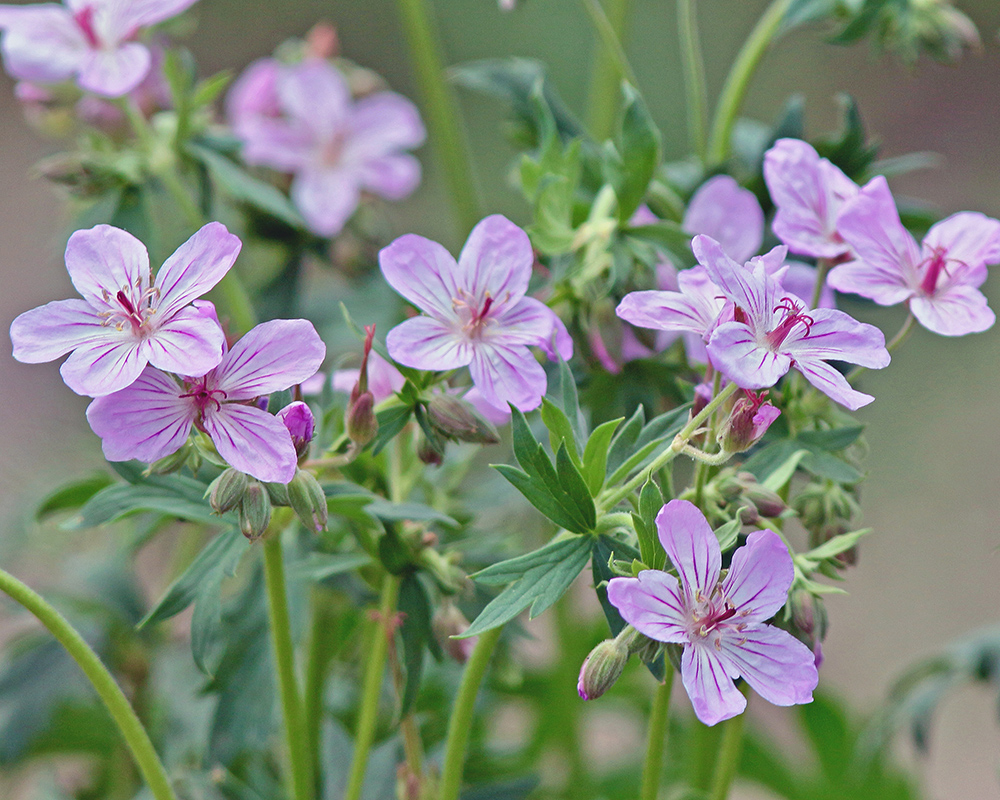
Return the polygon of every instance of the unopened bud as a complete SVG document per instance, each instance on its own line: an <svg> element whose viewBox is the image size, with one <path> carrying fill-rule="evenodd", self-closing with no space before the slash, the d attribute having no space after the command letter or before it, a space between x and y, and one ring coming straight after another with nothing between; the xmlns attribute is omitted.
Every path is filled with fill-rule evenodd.
<svg viewBox="0 0 1000 800"><path fill-rule="evenodd" d="M227 468L211 483L207 490L210 504L214 512L218 514L223 514L235 508L242 500L250 479L246 474L233 468Z"/></svg>
<svg viewBox="0 0 1000 800"><path fill-rule="evenodd" d="M173 453L158 460L149 465L147 469L148 474L164 475L176 472L188 463L195 451L194 451L186 441L181 448ZM196 469L193 465L191 469Z"/></svg>
<svg viewBox="0 0 1000 800"><path fill-rule="evenodd" d="M443 462L443 452L432 444L426 437L421 437L417 450L417 454L420 461L425 464L432 466L440 466Z"/></svg>
<svg viewBox="0 0 1000 800"><path fill-rule="evenodd" d="M778 517L787 510L787 506L783 499L777 493L758 483L751 473L740 473L739 475L744 482L743 497L752 502L762 517L773 518Z"/></svg>
<svg viewBox="0 0 1000 800"><path fill-rule="evenodd" d="M757 443L780 414L780 410L767 402L762 402L762 397L741 396L735 402L729 417L724 424L717 438L720 445L726 453L739 453L745 451Z"/></svg>
<svg viewBox="0 0 1000 800"><path fill-rule="evenodd" d="M478 638L474 636L464 639L451 638L463 634L468 628L470 623L458 608L449 602L437 611L432 622L433 632L441 648L453 659L460 664L464 664L470 656Z"/></svg>
<svg viewBox="0 0 1000 800"><path fill-rule="evenodd" d="M352 442L362 447L374 439L378 431L378 422L374 412L374 398L370 390L361 393L349 403L345 422L348 435Z"/></svg>
<svg viewBox="0 0 1000 800"><path fill-rule="evenodd" d="M450 395L435 395L427 406L427 417L433 429L447 439L480 444L499 444L500 437L493 425L480 415L469 403Z"/></svg>
<svg viewBox="0 0 1000 800"><path fill-rule="evenodd" d="M580 670L577 689L580 697L585 701L598 698L614 685L623 672L629 657L629 649L620 639L608 639L597 645L586 658Z"/></svg>
<svg viewBox="0 0 1000 800"><path fill-rule="evenodd" d="M306 527L317 532L325 529L328 518L328 509L326 496L318 481L310 472L298 468L291 482L287 486L288 503Z"/></svg>
<svg viewBox="0 0 1000 800"><path fill-rule="evenodd" d="M286 484L276 483L265 483L264 485L267 491L270 500L273 506L290 506Z"/></svg>
<svg viewBox="0 0 1000 800"><path fill-rule="evenodd" d="M256 541L267 530L271 516L271 505L268 494L264 486L259 481L249 481L238 508L238 515L240 527L243 534L252 542Z"/></svg>
<svg viewBox="0 0 1000 800"><path fill-rule="evenodd" d="M307 404L301 401L294 401L277 412L277 416L284 424L288 430L299 459L303 458L306 454L314 434L314 427L315 423L313 413Z"/></svg>

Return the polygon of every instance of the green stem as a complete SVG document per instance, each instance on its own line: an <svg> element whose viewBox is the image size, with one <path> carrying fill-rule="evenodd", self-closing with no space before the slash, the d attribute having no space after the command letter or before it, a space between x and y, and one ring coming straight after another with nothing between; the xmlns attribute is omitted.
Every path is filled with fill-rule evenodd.
<svg viewBox="0 0 1000 800"><path fill-rule="evenodd" d="M81 668L115 722L155 800L177 800L165 770L145 730L124 694L98 656L65 618L34 591L0 568L0 589L34 615L55 637Z"/></svg>
<svg viewBox="0 0 1000 800"><path fill-rule="evenodd" d="M742 742L745 713L736 716L722 723L723 727L722 739L717 756L710 790L708 796L708 800L726 800L738 766L742 748Z"/></svg>
<svg viewBox="0 0 1000 800"><path fill-rule="evenodd" d="M449 722L440 785L440 800L458 800L464 763L472 724L475 701L492 653L501 633L502 627L496 627L480 635L465 667L458 692Z"/></svg>
<svg viewBox="0 0 1000 800"><path fill-rule="evenodd" d="M641 800L656 800L661 780L663 761L668 725L668 715L674 672L672 665L666 660L664 682L658 686L654 699L649 725L646 752L642 776Z"/></svg>
<svg viewBox="0 0 1000 800"><path fill-rule="evenodd" d="M818 308L825 282L827 274L831 268L833 263L831 259L823 258L819 258L817 262L814 291L811 300L810 308L814 309Z"/></svg>
<svg viewBox="0 0 1000 800"><path fill-rule="evenodd" d="M581 0L601 43L594 60L589 102L589 128L594 139L600 143L611 136L617 109L621 82L626 81L635 86L636 81L621 42L623 38L628 16L629 0L607 0L607 8L598 0Z"/></svg>
<svg viewBox="0 0 1000 800"><path fill-rule="evenodd" d="M644 484L650 476L672 461L682 450L687 441L708 417L739 388L733 383L729 383L696 415L686 425L677 435L671 445L667 448L645 468L618 489L609 492L601 497L598 504L601 513L612 508Z"/></svg>
<svg viewBox="0 0 1000 800"><path fill-rule="evenodd" d="M456 100L451 88L446 81L437 38L427 0L396 0L406 36L430 134L429 138L444 172L456 219L465 234L480 220L480 209L473 181L468 147L460 123Z"/></svg>
<svg viewBox="0 0 1000 800"><path fill-rule="evenodd" d="M691 452L690 445L681 450L697 461L694 478L695 486L695 505L701 507L704 488L708 477L709 467L714 463L722 463L730 457L722 451L716 456L723 460L713 462L710 456L706 453L704 458L698 457ZM709 420L708 428L705 438L706 446L711 446L715 438L716 418L714 414ZM719 394L722 376L720 372L716 371L714 377L712 395L714 397Z"/></svg>
<svg viewBox="0 0 1000 800"><path fill-rule="evenodd" d="M706 159L708 118L705 70L694 0L678 0L677 15L685 87L689 141L693 151L703 163Z"/></svg>
<svg viewBox="0 0 1000 800"><path fill-rule="evenodd" d="M312 595L312 608L313 616L304 683L304 723L309 743L308 751L312 760L312 773L318 777L320 768L319 746L321 725L324 705L324 686L331 662L337 649L338 616L330 601L329 592L315 585Z"/></svg>
<svg viewBox="0 0 1000 800"><path fill-rule="evenodd" d="M289 770L289 795L296 800L309 800L314 794L314 779L303 705L296 676L294 645L292 639L280 533L288 519L288 515L277 513L272 520L270 532L263 541L263 547L269 618L284 720L285 736Z"/></svg>
<svg viewBox="0 0 1000 800"><path fill-rule="evenodd" d="M689 772L689 779L691 787L697 791L701 797L705 796L711 783L719 748L721 730L719 726L708 726L695 719L690 732L691 750L693 755Z"/></svg>
<svg viewBox="0 0 1000 800"><path fill-rule="evenodd" d="M772 0L771 4L757 23L738 54L728 75L717 103L708 148L708 163L713 166L723 163L729 155L733 129L750 81L757 67L778 31L783 20L793 0Z"/></svg>
<svg viewBox="0 0 1000 800"><path fill-rule="evenodd" d="M370 752L375 736L379 701L387 657L392 620L398 596L399 578L387 572L383 579L378 616L373 622L370 631L370 642L362 690L360 711L354 743L354 751L344 800L359 800L361 793Z"/></svg>

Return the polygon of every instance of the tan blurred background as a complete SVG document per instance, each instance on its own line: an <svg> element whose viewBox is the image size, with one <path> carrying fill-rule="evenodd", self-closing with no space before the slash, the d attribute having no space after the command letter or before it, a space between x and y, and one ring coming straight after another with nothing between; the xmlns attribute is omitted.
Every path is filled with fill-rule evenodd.
<svg viewBox="0 0 1000 800"><path fill-rule="evenodd" d="M894 676L915 659L976 628L1000 622L1000 328L955 342L917 331L885 372L870 375L864 387L878 399L859 416L868 424L871 478L864 486L865 523L877 530L863 545L860 563L848 576L849 597L833 598L823 680L863 709L874 709ZM924 60L912 72L873 54L866 43L846 49L823 44L816 29L801 30L779 44L765 60L750 93L747 115L773 121L791 91L805 94L808 132L818 134L835 126L837 91L853 93L885 157L926 149L944 155L944 166L893 181L895 191L926 200L948 213L969 208L1000 217L1000 2L979 0L961 6L980 25L985 51L948 68ZM44 559L12 560L25 542L35 543L28 513L48 482L62 481L101 468L99 447L84 421L85 399L75 397L61 384L56 365L26 366L0 356L0 400L6 411L0 422L0 520L0 560L41 583L51 576ZM240 67L267 53L284 38L304 33L315 20L327 19L338 25L343 55L383 73L393 88L414 95L392 0L296 2L273 0L202 0L195 8L200 27L189 43L205 74L224 67ZM50 186L31 176L33 163L59 146L40 140L25 126L7 78L0 78L0 322L5 330L16 313L73 294L60 258L69 230L63 204ZM526 0L514 14L501 14L492 0L439 0L438 10L448 63L506 55L533 56L551 62L554 83L574 110L583 110L592 37L581 5L571 0ZM971 688L948 700L934 726L930 757L917 764L931 798L1000 798L1000 735L995 694ZM672 4L661 0L636 0L627 46L640 85L677 156L682 154L684 120ZM525 222L525 207L502 180L512 154L498 131L503 109L491 101L463 94L486 208ZM766 3L761 0L702 0L701 10L711 89L717 90L730 57ZM399 234L410 230L434 237L449 237L440 185L431 164L429 180L412 200L392 212ZM898 314L851 308L892 335L901 320ZM1000 307L1000 278L993 277L984 289ZM60 549L41 541L42 554Z"/></svg>

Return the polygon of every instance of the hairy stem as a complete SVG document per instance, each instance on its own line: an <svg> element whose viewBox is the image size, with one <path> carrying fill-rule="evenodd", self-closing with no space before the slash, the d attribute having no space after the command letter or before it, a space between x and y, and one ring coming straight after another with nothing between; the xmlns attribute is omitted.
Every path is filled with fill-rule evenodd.
<svg viewBox="0 0 1000 800"><path fill-rule="evenodd" d="M654 698L648 731L647 744L642 777L641 800L656 800L660 784L668 725L668 716L674 671L670 661L666 660L664 682L658 686Z"/></svg>
<svg viewBox="0 0 1000 800"><path fill-rule="evenodd" d="M677 9L679 37L684 78L689 142L694 153L704 162L707 149L708 105L704 62L694 0L678 0Z"/></svg>
<svg viewBox="0 0 1000 800"><path fill-rule="evenodd" d="M465 667L458 692L449 722L440 785L440 800L458 800L464 763L472 724L475 701L490 659L503 627L496 627L480 635Z"/></svg>
<svg viewBox="0 0 1000 800"><path fill-rule="evenodd" d="M0 568L0 589L34 615L54 636L81 668L115 722L155 800L176 800L170 781L145 729L122 691L98 656L65 618L34 591Z"/></svg>

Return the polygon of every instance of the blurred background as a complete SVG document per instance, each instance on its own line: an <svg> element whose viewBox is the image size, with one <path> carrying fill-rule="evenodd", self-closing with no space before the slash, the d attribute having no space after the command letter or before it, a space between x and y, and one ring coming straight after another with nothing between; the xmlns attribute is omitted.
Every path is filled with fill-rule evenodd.
<svg viewBox="0 0 1000 800"><path fill-rule="evenodd" d="M864 523L877 532L862 543L860 564L847 575L848 596L833 598L821 681L863 711L874 709L903 667L969 632L1000 621L1000 329L954 342L917 330L884 372L870 374L862 388L878 398L858 415L868 426L870 478L863 487ZM1000 218L1000 5L994 0L969 0L959 5L979 26L984 48L949 67L923 59L912 70L862 44L846 48L823 43L824 30L806 27L779 41L765 60L751 88L744 115L773 123L791 92L803 94L810 136L836 128L839 91L853 94L883 158L925 150L942 155L941 166L894 180L894 191L927 202L944 213L973 209ZM27 582L52 587L68 548L83 546L68 534L39 532L30 521L33 504L53 485L103 468L98 443L85 424L86 399L72 396L59 379L57 365L26 366L0 356L0 403L7 411L0 420L0 560ZM188 41L204 75L229 67L237 70L323 18L336 25L343 55L384 75L393 90L416 96L392 0L202 0L194 9L198 27ZM5 75L0 78L0 320L5 331L18 312L73 293L60 257L71 225L55 189L33 174L33 164L60 146L40 139L24 122ZM436 8L447 64L516 54L548 62L553 83L570 106L582 115L595 39L581 4L571 0L524 0L512 14L499 11L493 0L438 0ZM947 700L934 724L929 757L911 761L932 798L1000 797L1000 732L993 694L972 687ZM639 85L664 133L667 160L685 154L684 111L672 4L661 0L635 0L626 45ZM487 97L461 93L484 208L526 223L527 209L505 178L514 153L501 134L505 108ZM710 91L717 91L734 53L766 4L763 0L702 0L700 11ZM425 147L421 153L428 179L411 199L388 210L394 235L412 231L456 245L438 172ZM903 319L898 314L858 305L846 309L892 334ZM984 286L994 308L1000 305L1000 275ZM770 724L772 715L757 704L758 724Z"/></svg>

